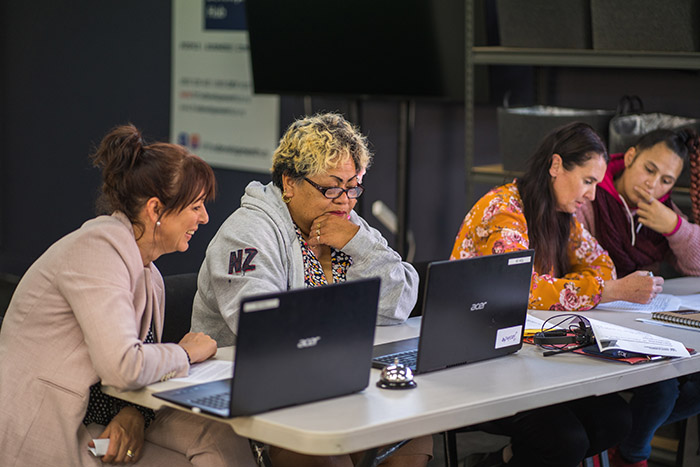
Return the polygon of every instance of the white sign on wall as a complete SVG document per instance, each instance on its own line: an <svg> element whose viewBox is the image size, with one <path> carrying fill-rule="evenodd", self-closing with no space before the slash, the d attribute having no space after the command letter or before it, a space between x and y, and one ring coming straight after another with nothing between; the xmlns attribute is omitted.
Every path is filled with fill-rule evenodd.
<svg viewBox="0 0 700 467"><path fill-rule="evenodd" d="M272 154L279 140L279 96L253 96L252 76L243 0L173 0L171 142L186 146L213 166L261 172L270 171Z"/></svg>

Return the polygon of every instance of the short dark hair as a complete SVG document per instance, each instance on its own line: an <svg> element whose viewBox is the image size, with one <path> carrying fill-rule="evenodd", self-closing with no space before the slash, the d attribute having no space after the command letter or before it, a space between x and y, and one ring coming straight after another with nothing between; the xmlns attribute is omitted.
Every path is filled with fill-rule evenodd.
<svg viewBox="0 0 700 467"><path fill-rule="evenodd" d="M698 135L694 129L688 127L674 130L668 129L657 129L647 133L638 139L634 146L638 153L651 148L657 144L663 142L669 149L683 160L684 166L688 164L689 160L689 155L694 155L698 147Z"/></svg>
<svg viewBox="0 0 700 467"><path fill-rule="evenodd" d="M663 142L673 152L681 158L684 167L689 166L691 182L690 190L693 218L696 223L700 222L700 137L696 131L690 127L685 127L677 129L657 129L643 135L634 145L637 151L637 155L641 152L654 146L659 143Z"/></svg>

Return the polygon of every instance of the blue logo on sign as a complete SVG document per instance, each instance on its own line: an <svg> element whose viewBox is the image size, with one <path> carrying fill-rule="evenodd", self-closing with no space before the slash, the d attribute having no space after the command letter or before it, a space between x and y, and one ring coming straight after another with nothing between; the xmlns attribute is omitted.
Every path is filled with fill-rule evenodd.
<svg viewBox="0 0 700 467"><path fill-rule="evenodd" d="M201 145L201 137L198 133L194 133L180 132L177 138L177 144L187 147L191 149L198 149Z"/></svg>
<svg viewBox="0 0 700 467"><path fill-rule="evenodd" d="M204 5L205 30L239 30L243 31L247 29L245 14L245 4L243 0L205 0Z"/></svg>

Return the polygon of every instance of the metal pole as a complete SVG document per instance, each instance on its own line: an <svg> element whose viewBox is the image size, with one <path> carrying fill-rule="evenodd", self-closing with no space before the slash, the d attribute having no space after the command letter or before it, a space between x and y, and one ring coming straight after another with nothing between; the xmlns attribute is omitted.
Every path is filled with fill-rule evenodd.
<svg viewBox="0 0 700 467"><path fill-rule="evenodd" d="M465 175L466 209L469 210L473 201L474 179L473 181L472 171L474 164L474 153L475 149L474 142L474 66L472 56L472 49L474 37L474 0L466 0L465 9L465 110Z"/></svg>
<svg viewBox="0 0 700 467"><path fill-rule="evenodd" d="M397 251L405 259L408 252L408 241L407 237L409 221L409 217L410 195L408 187L410 182L410 157L412 136L414 124L415 105L412 100L408 100L400 102L399 113L397 172Z"/></svg>

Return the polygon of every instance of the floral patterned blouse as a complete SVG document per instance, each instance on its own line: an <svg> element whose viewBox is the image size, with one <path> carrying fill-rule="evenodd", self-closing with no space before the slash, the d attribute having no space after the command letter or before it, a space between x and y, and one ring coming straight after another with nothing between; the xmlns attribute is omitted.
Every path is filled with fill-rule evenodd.
<svg viewBox="0 0 700 467"><path fill-rule="evenodd" d="M328 285L328 282L320 262L317 258L304 239L299 228L295 224L295 230L301 246L304 268L304 281L306 287L315 287L324 285ZM352 265L352 258L340 250L331 247L331 256L333 283L345 282L348 268Z"/></svg>
<svg viewBox="0 0 700 467"><path fill-rule="evenodd" d="M533 271L529 302L529 309L572 311L592 309L600 302L604 281L617 278L614 265L607 253L589 233L585 230L574 216L568 244L568 251L571 271L560 278L552 277L553 271ZM457 236L450 259L457 259L515 251L529 248L528 230L521 199L515 183L510 183L492 190L477 202L466 216Z"/></svg>

